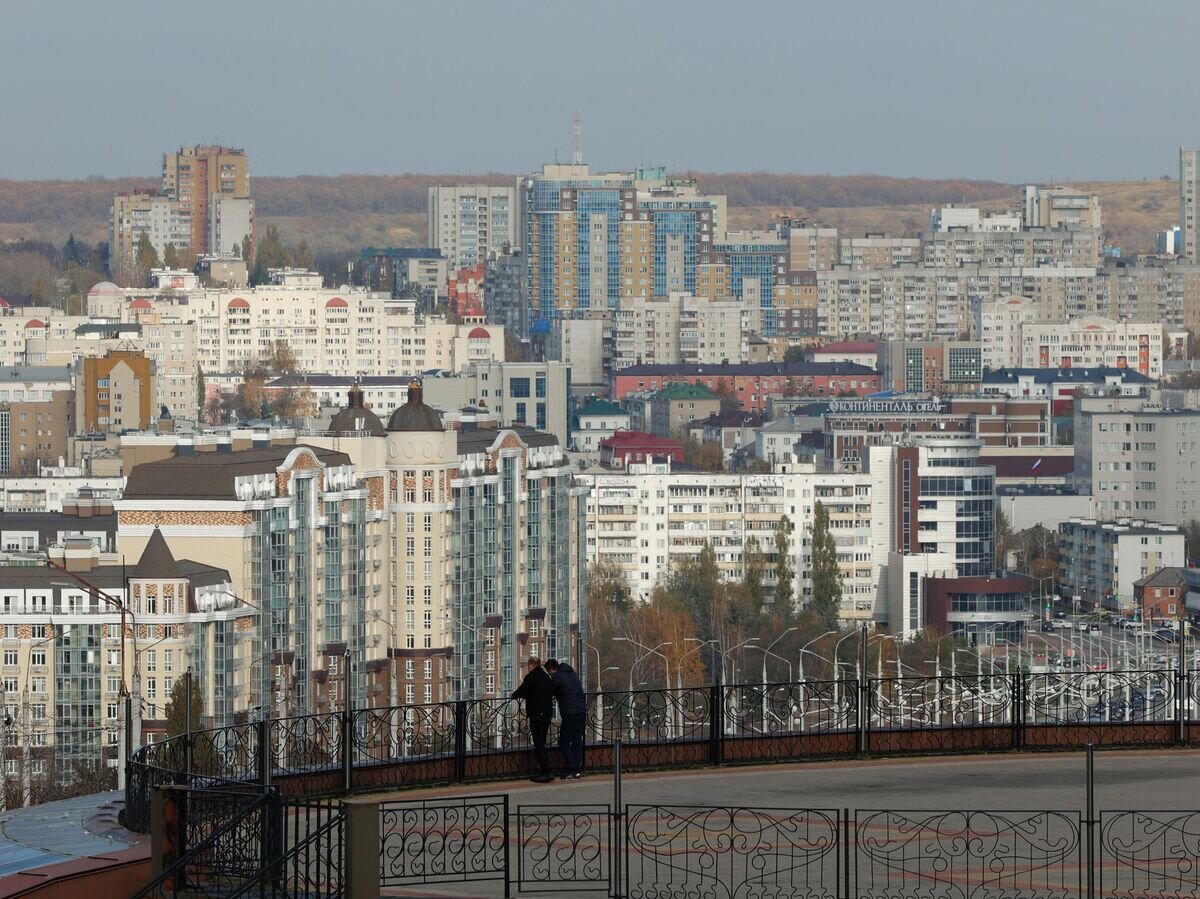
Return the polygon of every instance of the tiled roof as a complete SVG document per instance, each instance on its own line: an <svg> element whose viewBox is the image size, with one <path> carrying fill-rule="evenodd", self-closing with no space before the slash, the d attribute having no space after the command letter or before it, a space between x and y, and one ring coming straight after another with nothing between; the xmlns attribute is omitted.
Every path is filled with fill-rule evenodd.
<svg viewBox="0 0 1200 899"><path fill-rule="evenodd" d="M242 476L275 473L292 451L307 448L322 464L339 466L350 464L350 457L345 453L317 447L297 445L245 450L232 453L207 452L139 464L131 470L123 495L124 500L192 499L197 500L236 499L235 479Z"/></svg>

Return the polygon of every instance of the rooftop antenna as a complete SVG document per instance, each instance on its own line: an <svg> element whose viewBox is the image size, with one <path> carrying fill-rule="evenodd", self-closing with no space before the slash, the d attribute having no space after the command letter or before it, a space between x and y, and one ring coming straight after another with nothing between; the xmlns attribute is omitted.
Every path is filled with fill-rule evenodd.
<svg viewBox="0 0 1200 899"><path fill-rule="evenodd" d="M582 138L582 126L580 113L577 111L574 116L573 123L573 143L574 147L572 160L574 166L584 165Z"/></svg>

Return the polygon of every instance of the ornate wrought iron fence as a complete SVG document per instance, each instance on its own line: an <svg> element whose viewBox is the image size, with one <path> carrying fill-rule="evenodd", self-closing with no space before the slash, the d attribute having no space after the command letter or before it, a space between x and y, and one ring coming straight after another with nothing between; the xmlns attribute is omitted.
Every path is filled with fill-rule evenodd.
<svg viewBox="0 0 1200 899"><path fill-rule="evenodd" d="M1168 811L1118 811L1100 813L1099 894L1103 896L1156 897L1200 897L1200 812Z"/></svg>
<svg viewBox="0 0 1200 899"><path fill-rule="evenodd" d="M940 677L881 678L598 693L589 695L584 757L589 768L608 767L614 740L624 740L628 769L896 752L950 752L1004 748L1061 748L1121 744L1158 745L1189 742L1200 733L1200 672L1148 671L1022 673ZM127 773L125 822L134 830L146 831L152 790L164 784L220 785L277 782L292 795L526 775L535 771L527 722L518 702L498 699L359 710L346 713L294 717L200 732L192 736L191 752L182 735L134 752ZM548 735L551 746L558 740L556 723Z"/></svg>
<svg viewBox="0 0 1200 899"><path fill-rule="evenodd" d="M627 806L625 842L625 895L631 899L696 896L801 896L835 899L842 894L839 813L834 810L808 810L658 806Z"/></svg>
<svg viewBox="0 0 1200 899"><path fill-rule="evenodd" d="M1077 812L859 811L854 818L855 862L854 895L886 899L916 896L969 898L1003 896L1012 899L1068 899L1083 895L1082 820Z"/></svg>
<svg viewBox="0 0 1200 899"><path fill-rule="evenodd" d="M509 888L508 796L500 795L445 799L386 802L380 805L380 887L424 884L499 880L504 883L506 896Z"/></svg>
<svg viewBox="0 0 1200 899"><path fill-rule="evenodd" d="M517 888L524 892L612 889L611 855L618 841L610 805L574 805L570 806L524 805L516 810Z"/></svg>

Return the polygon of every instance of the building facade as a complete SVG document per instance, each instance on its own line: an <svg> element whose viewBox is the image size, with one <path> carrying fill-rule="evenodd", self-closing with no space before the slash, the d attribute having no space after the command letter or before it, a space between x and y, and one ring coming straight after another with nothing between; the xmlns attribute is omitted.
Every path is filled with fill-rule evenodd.
<svg viewBox="0 0 1200 899"><path fill-rule="evenodd" d="M515 187L509 186L495 186L483 184L464 184L460 185L430 187L428 191L427 214L427 234L431 246L438 249L454 267L469 267L485 262L491 253L499 252L506 246L520 246Z"/></svg>
<svg viewBox="0 0 1200 899"><path fill-rule="evenodd" d="M1058 531L1059 561L1059 589L1064 597L1079 596L1082 602L1094 607L1102 607L1128 614L1135 608L1135 583L1166 567L1182 568L1185 563L1185 537L1177 528L1137 519L1102 521L1091 519L1071 519L1060 524Z"/></svg>

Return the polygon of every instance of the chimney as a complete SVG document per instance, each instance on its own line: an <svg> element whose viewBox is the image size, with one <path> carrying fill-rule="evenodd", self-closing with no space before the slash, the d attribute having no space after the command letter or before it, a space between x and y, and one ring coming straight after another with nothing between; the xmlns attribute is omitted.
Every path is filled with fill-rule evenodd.
<svg viewBox="0 0 1200 899"><path fill-rule="evenodd" d="M414 380L408 385L407 400L407 404L412 405L421 404L423 401L423 388L421 382Z"/></svg>
<svg viewBox="0 0 1200 899"><path fill-rule="evenodd" d="M177 442L176 455L181 457L186 456L194 456L195 450L192 437L183 437Z"/></svg>
<svg viewBox="0 0 1200 899"><path fill-rule="evenodd" d="M348 402L349 408L364 408L364 395L360 385L359 379L356 377L354 382L348 394Z"/></svg>

